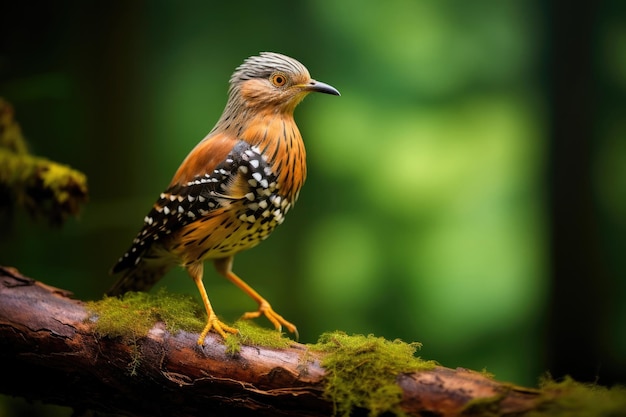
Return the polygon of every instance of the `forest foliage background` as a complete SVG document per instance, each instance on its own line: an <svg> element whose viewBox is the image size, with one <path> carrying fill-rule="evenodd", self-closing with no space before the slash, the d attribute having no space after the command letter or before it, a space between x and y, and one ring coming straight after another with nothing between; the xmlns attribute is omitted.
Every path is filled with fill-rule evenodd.
<svg viewBox="0 0 626 417"><path fill-rule="evenodd" d="M236 258L234 270L262 293L281 314L298 325L301 343L315 342L320 332L336 329L424 343L421 355L451 367L484 368L500 379L533 386L544 371L607 384L626 383L626 140L626 30L623 5L616 0L576 6L564 2L512 1L300 1L276 0L270 3L181 1L79 2L26 2L4 6L0 42L0 95L11 102L33 152L86 172L91 196L80 217L55 230L17 210L1 211L0 264L14 266L27 275L74 292L81 299L98 299L114 280L106 272L129 245L148 210L189 150L212 128L225 104L229 74L248 56L267 50L284 53L305 63L313 77L339 88L342 97L312 95L295 112L308 149L309 176L295 208L269 240ZM208 268L204 280L217 313L228 321L255 307L246 296ZM195 287L182 270L170 273L159 285L198 297ZM575 54L580 48L580 61L563 64L557 48L566 32ZM571 268L580 253L590 255L590 268ZM563 149L558 126L570 126L572 133ZM577 201L562 194L563 185L581 193ZM563 102L575 103L570 113L558 109ZM560 220L571 218L573 227L556 227Z"/></svg>

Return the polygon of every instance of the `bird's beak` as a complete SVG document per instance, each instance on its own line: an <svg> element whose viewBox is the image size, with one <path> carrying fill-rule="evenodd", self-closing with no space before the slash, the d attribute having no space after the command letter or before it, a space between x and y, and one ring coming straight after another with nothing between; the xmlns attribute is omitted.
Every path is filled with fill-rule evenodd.
<svg viewBox="0 0 626 417"><path fill-rule="evenodd" d="M303 89L310 92L317 92L334 95L339 96L341 95L338 90L333 87L332 86L322 82L314 80L312 80L307 84L302 85Z"/></svg>

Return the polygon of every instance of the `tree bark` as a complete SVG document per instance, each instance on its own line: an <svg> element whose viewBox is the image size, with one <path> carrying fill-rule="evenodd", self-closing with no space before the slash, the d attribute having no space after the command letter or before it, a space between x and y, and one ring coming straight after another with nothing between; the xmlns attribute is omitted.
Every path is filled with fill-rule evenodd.
<svg viewBox="0 0 626 417"><path fill-rule="evenodd" d="M82 301L71 299L69 293L23 276L12 268L0 267L0 367L8 371L0 381L0 392L72 407L78 410L89 410L134 416L195 416L200 415L223 416L229 415L246 416L325 416L333 414L333 403L324 396L325 372L321 364L324 353L310 351L306 345L295 343L289 348L276 350L253 346L243 346L237 355L228 354L219 336L209 334L203 347L196 346L197 335L182 331L172 335L158 322L146 336L129 345L118 338L96 337ZM463 369L451 369L439 366L432 370L398 375L396 381L404 392L400 406L408 416L428 415L447 416L475 414L477 400L492 400L489 410L492 416L517 415L533 408L539 401L539 391L515 386L493 380L479 373ZM354 410L353 415L367 415L369 410ZM129 372L130 363L135 372Z"/></svg>

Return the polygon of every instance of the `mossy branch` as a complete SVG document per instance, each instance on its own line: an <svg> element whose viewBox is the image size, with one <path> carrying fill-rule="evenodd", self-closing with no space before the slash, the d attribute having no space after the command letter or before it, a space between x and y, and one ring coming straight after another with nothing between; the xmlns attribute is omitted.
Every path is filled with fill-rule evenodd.
<svg viewBox="0 0 626 417"><path fill-rule="evenodd" d="M520 387L497 381L481 373L462 369L449 369L413 356L418 346L371 336L349 336L339 332L324 334L316 345L302 345L281 337L277 333L248 326L239 328L243 336L226 342L211 333L202 348L196 345L197 333L185 330L203 326L196 314L201 311L187 298L163 293L154 296L131 294L121 299L113 298L87 303L71 299L68 293L25 277L14 269L0 267L0 367L13 370L0 380L0 392L75 408L133 416L186 416L199 415L276 416L379 415L383 414L457 416L535 416L574 415L615 416L626 415L626 388L589 387L569 380L558 383L548 381L539 389Z"/></svg>
<svg viewBox="0 0 626 417"><path fill-rule="evenodd" d="M54 162L44 158L31 155L19 125L14 119L14 112L12 106L0 97L0 205L9 210L16 206L22 206L35 218L42 218L54 225L62 224L68 216L74 216L78 214L80 207L87 199L87 181L84 174L65 165Z"/></svg>

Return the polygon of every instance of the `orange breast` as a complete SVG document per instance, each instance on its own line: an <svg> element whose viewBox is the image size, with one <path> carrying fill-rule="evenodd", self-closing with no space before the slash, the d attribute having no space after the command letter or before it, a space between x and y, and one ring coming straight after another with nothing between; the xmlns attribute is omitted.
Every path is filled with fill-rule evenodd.
<svg viewBox="0 0 626 417"><path fill-rule="evenodd" d="M206 259L223 258L253 247L269 236L276 226L281 223L297 197L306 177L305 151L300 133L292 117L267 113L256 118L233 139L232 131L210 137L198 145L188 157L196 166L194 170L182 168L176 173L173 182L190 181L195 177L192 173L205 172L219 167L220 162L226 159L234 145L242 140L250 144L240 162L245 167L240 167L215 197L219 202L219 206L179 230L171 241L170 251L180 259L184 265ZM206 168L198 170L202 165L198 161L202 156L207 161ZM229 150L227 143L232 143Z"/></svg>
<svg viewBox="0 0 626 417"><path fill-rule="evenodd" d="M305 180L307 171L306 164L306 153L301 134L291 114L270 114L261 115L248 125L247 129L243 132L242 137L251 144L258 146L262 153L266 156L278 178L278 183L282 194L294 203Z"/></svg>

